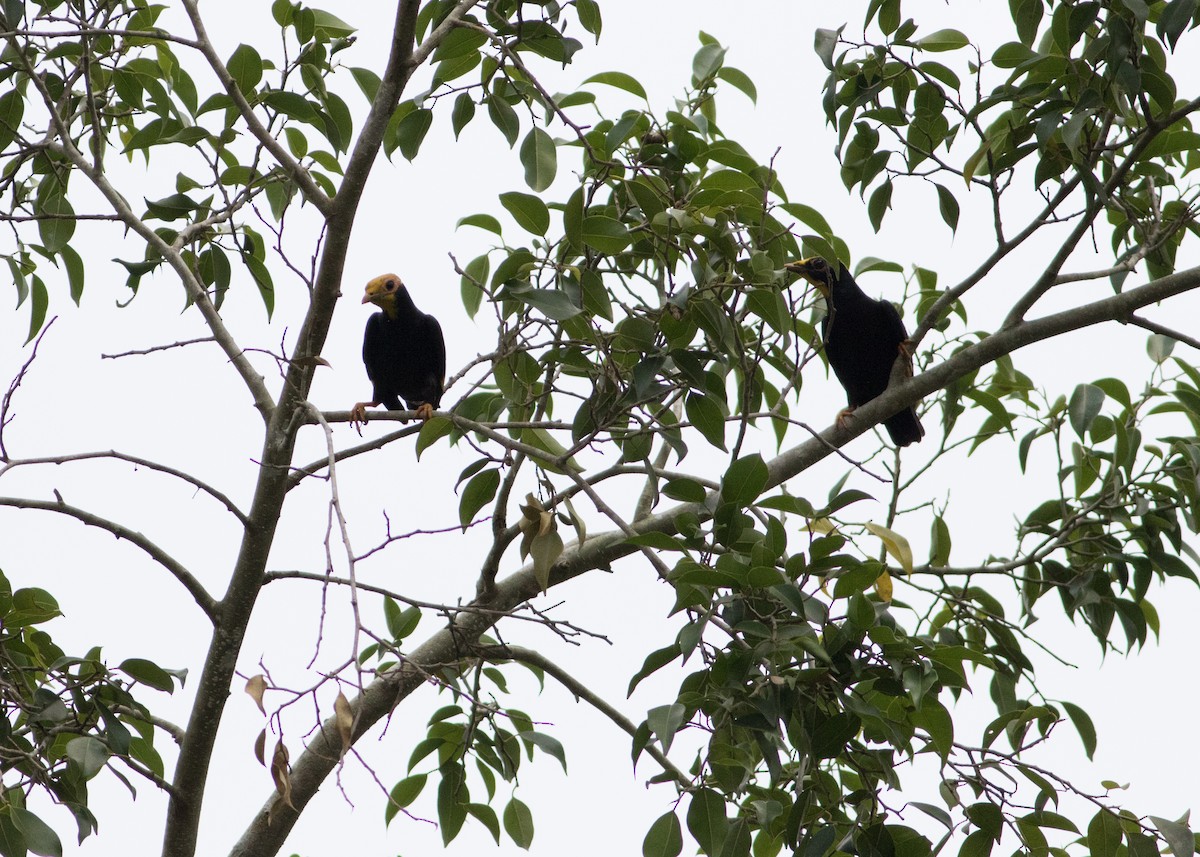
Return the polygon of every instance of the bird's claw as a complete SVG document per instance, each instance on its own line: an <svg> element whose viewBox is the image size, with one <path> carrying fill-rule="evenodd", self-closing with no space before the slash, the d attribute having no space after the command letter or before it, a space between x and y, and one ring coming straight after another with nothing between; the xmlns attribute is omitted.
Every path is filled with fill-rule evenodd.
<svg viewBox="0 0 1200 857"><path fill-rule="evenodd" d="M855 408L853 407L848 407L839 411L835 419L835 423L838 428L844 430L848 429L847 420L853 416Z"/></svg>
<svg viewBox="0 0 1200 857"><path fill-rule="evenodd" d="M354 405L350 412L350 421L351 425L361 438L362 435L362 426L366 424L367 418L366 403L360 402Z"/></svg>
<svg viewBox="0 0 1200 857"><path fill-rule="evenodd" d="M428 403L421 403L415 410L415 414L418 419L424 421L428 421L433 415L434 411L432 405Z"/></svg>

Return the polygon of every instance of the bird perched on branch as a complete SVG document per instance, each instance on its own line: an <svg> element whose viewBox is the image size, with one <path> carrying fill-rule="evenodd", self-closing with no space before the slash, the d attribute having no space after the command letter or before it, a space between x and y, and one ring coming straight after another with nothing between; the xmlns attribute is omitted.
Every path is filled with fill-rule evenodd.
<svg viewBox="0 0 1200 857"><path fill-rule="evenodd" d="M357 403L351 411L351 420L354 425L367 422L366 409L382 404L389 410L402 410L401 400L423 420L429 419L440 402L443 391L446 362L445 346L440 325L434 317L420 311L415 305L405 286L396 274L385 274L368 281L362 303L373 303L382 310L368 318L364 335L363 358L367 373L373 385L373 401Z"/></svg>
<svg viewBox="0 0 1200 857"><path fill-rule="evenodd" d="M838 415L839 426L858 407L882 394L888 386L896 359L901 358L909 376L912 372L911 347L904 325L896 308L888 301L869 298L840 263L833 267L823 258L815 256L785 265L786 270L798 274L817 288L826 299L828 311L822 322L824 349L831 367L847 393L849 406ZM924 433L914 408L908 407L888 417L883 423L896 446L905 446L920 441Z"/></svg>

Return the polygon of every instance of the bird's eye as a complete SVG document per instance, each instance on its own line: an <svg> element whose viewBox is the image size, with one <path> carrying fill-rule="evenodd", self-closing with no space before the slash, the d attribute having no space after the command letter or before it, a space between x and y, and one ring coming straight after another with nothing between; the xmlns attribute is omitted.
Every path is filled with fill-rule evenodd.
<svg viewBox="0 0 1200 857"><path fill-rule="evenodd" d="M393 291L396 287L396 283L394 280L390 279L386 281L385 288L389 291Z"/></svg>
<svg viewBox="0 0 1200 857"><path fill-rule="evenodd" d="M818 257L818 258L814 260L813 265L814 269L818 270L822 270L826 268L826 261L822 258Z"/></svg>

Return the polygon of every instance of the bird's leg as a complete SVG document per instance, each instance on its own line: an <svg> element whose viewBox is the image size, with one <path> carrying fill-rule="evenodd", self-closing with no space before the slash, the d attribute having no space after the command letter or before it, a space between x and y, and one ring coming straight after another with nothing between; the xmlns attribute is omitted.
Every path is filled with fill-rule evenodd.
<svg viewBox="0 0 1200 857"><path fill-rule="evenodd" d="M838 428L844 430L848 429L847 420L854 415L855 407L853 406L849 406L839 411L835 419L835 423Z"/></svg>
<svg viewBox="0 0 1200 857"><path fill-rule="evenodd" d="M433 415L434 410L431 404L427 403L421 403L415 410L416 417L423 421L429 420Z"/></svg>
<svg viewBox="0 0 1200 857"><path fill-rule="evenodd" d="M350 411L350 422L352 426L361 437L362 435L361 426L366 424L367 420L367 408L378 406L382 402L376 401L356 403Z"/></svg>

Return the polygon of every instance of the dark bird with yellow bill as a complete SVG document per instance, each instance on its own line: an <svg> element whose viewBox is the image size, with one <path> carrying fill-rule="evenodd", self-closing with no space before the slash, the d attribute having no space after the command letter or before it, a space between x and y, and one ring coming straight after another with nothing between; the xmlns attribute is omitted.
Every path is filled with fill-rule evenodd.
<svg viewBox="0 0 1200 857"><path fill-rule="evenodd" d="M377 305L381 311L371 315L366 324L363 347L363 358L368 376L373 385L372 402L358 402L351 411L352 424L366 423L366 409L382 404L389 410L403 410L401 399L421 420L428 420L439 405L443 392L446 363L445 345L440 325L434 317L419 310L399 277L394 274L385 274L368 281L362 303Z"/></svg>
<svg viewBox="0 0 1200 857"><path fill-rule="evenodd" d="M905 361L907 372L911 375L911 344L899 313L891 302L869 298L839 262L832 266L822 257L814 256L786 265L786 270L797 274L816 287L826 299L827 312L822 322L824 350L835 375L847 393L849 407L837 415L840 426L856 408L881 395L888 386L897 357ZM894 444L901 447L920 441L924 433L914 408L908 407L888 417L883 423Z"/></svg>

